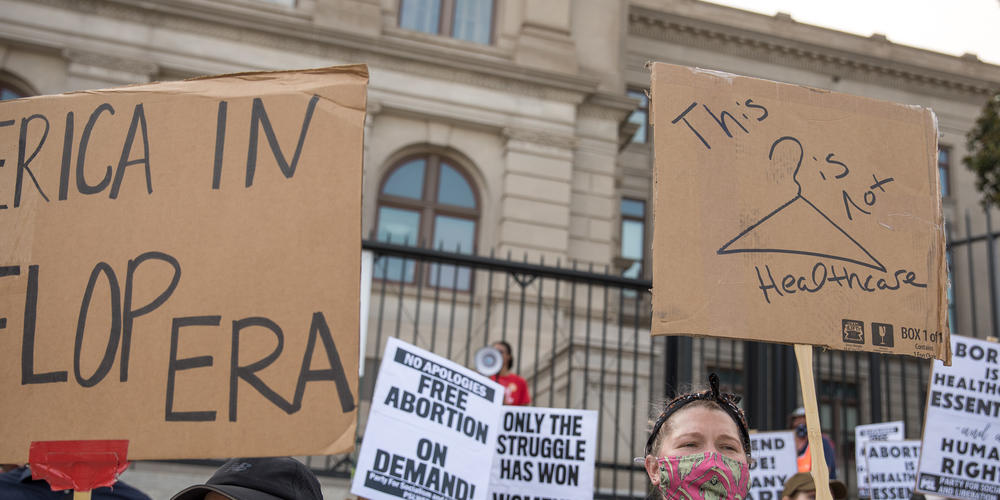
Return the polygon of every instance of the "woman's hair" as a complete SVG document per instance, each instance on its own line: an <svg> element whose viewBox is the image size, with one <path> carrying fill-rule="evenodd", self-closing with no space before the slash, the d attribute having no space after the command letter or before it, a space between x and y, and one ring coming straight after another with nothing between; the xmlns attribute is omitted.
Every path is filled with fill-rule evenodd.
<svg viewBox="0 0 1000 500"><path fill-rule="evenodd" d="M645 447L646 455L652 455L654 451L658 449L663 437L669 433L670 426L668 421L671 416L683 408L690 407L703 407L723 411L732 418L740 434L741 443L749 463L751 457L749 436L747 424L744 412L738 405L742 397L732 394L719 392L719 377L713 372L709 378L711 389L699 392L688 393L678 396L666 404L656 419Z"/></svg>
<svg viewBox="0 0 1000 500"><path fill-rule="evenodd" d="M493 345L499 344L504 346L507 352L508 356L508 360L504 368L510 370L513 365L514 358L513 356L512 349L509 343L503 340L495 341Z"/></svg>

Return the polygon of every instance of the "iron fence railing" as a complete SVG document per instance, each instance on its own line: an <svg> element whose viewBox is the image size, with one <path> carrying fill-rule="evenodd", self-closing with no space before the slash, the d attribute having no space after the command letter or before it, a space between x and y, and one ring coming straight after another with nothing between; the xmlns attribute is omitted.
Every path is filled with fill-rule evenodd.
<svg viewBox="0 0 1000 500"><path fill-rule="evenodd" d="M370 300L368 328L359 394L358 443L364 432L370 400L386 339L395 336L470 367L475 350L498 340L506 340L513 346L514 370L528 381L533 406L587 408L599 412L595 498L645 498L648 482L644 470L631 459L642 454L652 408L678 391L703 386L709 372L719 373L725 390L742 393L751 427L761 430L788 429L790 412L802 403L794 354L790 346L713 338L649 337L651 281L616 276L608 266L535 260L506 253L503 258L369 240L361 246L374 254L375 269ZM838 477L847 483L852 497L856 497L854 426L864 423L904 420L908 440L921 436L930 362L913 358L816 349L813 367L823 426L836 448ZM963 293L949 294L954 330L981 337L998 332L995 263L995 233L987 213L985 234L973 235L966 215L964 238L949 238L948 251L951 267L964 271L951 284ZM304 458L319 474L347 478L353 473L353 455Z"/></svg>

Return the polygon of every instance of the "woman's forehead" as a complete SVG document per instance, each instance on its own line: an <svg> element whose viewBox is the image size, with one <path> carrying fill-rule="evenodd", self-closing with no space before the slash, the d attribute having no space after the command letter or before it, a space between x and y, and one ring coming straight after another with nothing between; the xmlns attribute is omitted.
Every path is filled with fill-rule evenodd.
<svg viewBox="0 0 1000 500"><path fill-rule="evenodd" d="M725 432L731 434L735 439L739 433L736 424L728 414L720 408L711 408L703 406L696 406L683 408L670 417L669 422L670 435L678 435L693 432L704 433L708 431L715 433Z"/></svg>

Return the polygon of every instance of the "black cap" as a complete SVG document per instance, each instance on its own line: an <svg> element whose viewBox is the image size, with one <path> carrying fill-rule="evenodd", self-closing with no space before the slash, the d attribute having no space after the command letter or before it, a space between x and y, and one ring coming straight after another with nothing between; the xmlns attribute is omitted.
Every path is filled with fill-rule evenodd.
<svg viewBox="0 0 1000 500"><path fill-rule="evenodd" d="M171 500L202 500L207 493L215 492L233 500L323 500L319 483L314 473L302 463L290 457L276 458L239 458L229 460L216 471L206 484L191 486L173 496Z"/></svg>

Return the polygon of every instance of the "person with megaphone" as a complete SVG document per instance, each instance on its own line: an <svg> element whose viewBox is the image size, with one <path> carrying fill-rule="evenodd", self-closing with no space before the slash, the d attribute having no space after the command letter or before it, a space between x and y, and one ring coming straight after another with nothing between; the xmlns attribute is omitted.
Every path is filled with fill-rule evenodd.
<svg viewBox="0 0 1000 500"><path fill-rule="evenodd" d="M482 348L476 355L476 367L479 372L490 377L490 379L505 387L504 405L510 405L522 406L530 404L530 397L526 382L523 378L511 371L513 360L510 344L502 340L493 343L492 348ZM502 363L497 358L502 356Z"/></svg>

